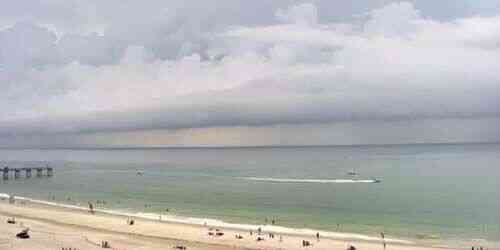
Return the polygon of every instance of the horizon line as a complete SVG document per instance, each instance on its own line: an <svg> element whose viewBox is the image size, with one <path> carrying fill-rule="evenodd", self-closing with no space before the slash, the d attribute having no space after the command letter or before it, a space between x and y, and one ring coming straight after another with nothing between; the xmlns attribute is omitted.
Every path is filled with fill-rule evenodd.
<svg viewBox="0 0 500 250"><path fill-rule="evenodd" d="M491 142L452 142L418 143L400 143L378 144L316 144L294 145L281 145L277 144L273 145L255 145L215 146L216 145L210 146L197 145L191 146L53 146L41 147L31 146L9 147L0 147L0 149L7 150L134 150L149 149L153 150L166 149L233 149L256 148L285 148L328 147L364 147L397 146L412 146L431 145L435 146L444 145L477 145L500 144L500 141L495 141Z"/></svg>

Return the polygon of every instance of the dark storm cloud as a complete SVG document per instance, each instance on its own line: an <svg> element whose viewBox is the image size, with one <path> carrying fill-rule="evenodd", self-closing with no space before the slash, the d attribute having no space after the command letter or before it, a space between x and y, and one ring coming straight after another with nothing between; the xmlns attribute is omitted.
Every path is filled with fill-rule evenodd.
<svg viewBox="0 0 500 250"><path fill-rule="evenodd" d="M441 100L431 96L406 95L401 97L373 92L369 95L331 96L318 97L313 95L305 96L288 96L284 98L247 96L247 94L231 94L232 98L226 95L213 95L209 97L184 97L180 100L171 103L162 108L121 112L104 112L96 114L72 116L56 116L43 119L23 120L16 122L7 122L0 125L0 130L4 136L69 133L86 133L158 129L175 129L242 126L264 126L284 124L298 124L344 122L367 122L374 121L391 123L392 122L433 119L443 119L470 120L500 117L500 110L491 107L500 107L500 102L496 93L483 94L480 99L474 95L470 96L466 94L458 95L448 100Z"/></svg>

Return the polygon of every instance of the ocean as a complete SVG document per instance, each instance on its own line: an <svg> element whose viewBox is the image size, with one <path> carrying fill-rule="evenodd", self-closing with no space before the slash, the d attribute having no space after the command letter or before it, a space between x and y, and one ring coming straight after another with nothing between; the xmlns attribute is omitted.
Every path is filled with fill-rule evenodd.
<svg viewBox="0 0 500 250"><path fill-rule="evenodd" d="M407 238L470 239L480 238L500 241L500 144L450 144L428 145L413 145L273 147L214 148L104 149L0 149L0 163L12 167L43 166L47 164L55 168L53 177L0 180L0 192L66 204L86 206L88 200L107 209L134 213L175 215L184 217L209 218L231 223L256 224L273 223L286 227L357 233L375 236L382 232L395 237ZM354 171L356 176L348 175Z"/></svg>

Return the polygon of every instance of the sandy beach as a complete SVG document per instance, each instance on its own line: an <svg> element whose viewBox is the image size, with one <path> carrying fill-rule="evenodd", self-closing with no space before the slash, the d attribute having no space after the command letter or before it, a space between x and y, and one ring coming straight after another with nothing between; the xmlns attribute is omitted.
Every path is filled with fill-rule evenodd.
<svg viewBox="0 0 500 250"><path fill-rule="evenodd" d="M352 244L358 249L378 250L383 248L382 242L378 240L346 239L335 239L335 237L320 237L319 242L314 235L295 235L275 234L272 239L266 230L262 231L261 241L257 241L258 234L254 231L251 236L249 231L226 228L214 228L210 226L191 225L182 223L162 222L138 218L134 218L134 225L127 225L127 217L107 214L100 212L92 214L87 211L56 207L24 201L10 204L5 200L0 203L0 249L60 249L64 248L81 249L99 249L102 241L108 241L112 249L172 249L176 246L185 246L189 249L301 249L307 248L320 250L333 249L345 249ZM443 249L453 249L448 247L437 247L436 242L432 243L393 240L387 243L387 249L418 250ZM14 235L25 228L30 228L31 239L17 239ZM221 236L209 236L210 229L215 235L216 229L225 234ZM6 224L7 218L16 217L16 224ZM310 241L311 246L307 247L302 246L302 240ZM237 239L235 235L241 235L243 239Z"/></svg>

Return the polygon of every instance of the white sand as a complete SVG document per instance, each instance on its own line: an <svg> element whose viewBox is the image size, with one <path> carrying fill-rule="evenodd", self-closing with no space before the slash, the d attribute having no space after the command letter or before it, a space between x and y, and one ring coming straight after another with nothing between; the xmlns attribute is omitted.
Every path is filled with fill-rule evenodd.
<svg viewBox="0 0 500 250"><path fill-rule="evenodd" d="M108 241L114 249L171 249L175 245L184 245L191 249L291 249L307 249L302 246L302 240L309 240L313 246L306 248L319 250L334 249L345 249L351 244L359 249L374 250L383 250L380 240L371 240L335 238L335 233L328 238L323 238L318 242L313 235L283 235L283 242L277 234L272 240L267 234L263 235L264 241L257 242L255 233L251 237L248 230L220 228L224 235L220 237L208 236L208 227L178 223L167 223L144 219L135 219L136 223L132 227L126 224L126 217L102 213L92 214L85 211L66 208L54 207L31 203L12 205L3 200L0 204L0 249L20 249L27 250L71 248L84 249L96 249L101 248L97 244L104 240ZM446 249L431 246L429 242L425 243L419 242L406 244L396 243L389 243L387 249L417 250ZM15 234L25 227L29 227L31 231L31 239L24 240L16 239ZM16 217L18 223L14 225L6 223L7 217ZM235 238L235 234L240 234L245 238L239 239ZM471 249L465 245L463 249Z"/></svg>

